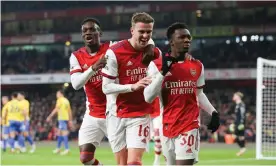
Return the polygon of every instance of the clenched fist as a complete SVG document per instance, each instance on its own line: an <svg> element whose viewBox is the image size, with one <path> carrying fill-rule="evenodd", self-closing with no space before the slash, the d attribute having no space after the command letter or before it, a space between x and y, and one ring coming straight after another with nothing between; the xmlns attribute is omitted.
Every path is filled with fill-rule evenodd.
<svg viewBox="0 0 276 166"><path fill-rule="evenodd" d="M93 71L97 71L102 68L104 68L106 64L107 58L105 58L104 56L102 57L93 65L92 66Z"/></svg>

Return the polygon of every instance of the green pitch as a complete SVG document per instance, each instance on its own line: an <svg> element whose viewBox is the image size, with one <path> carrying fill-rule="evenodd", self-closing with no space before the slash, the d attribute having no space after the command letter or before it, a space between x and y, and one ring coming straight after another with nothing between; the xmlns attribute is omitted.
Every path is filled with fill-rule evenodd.
<svg viewBox="0 0 276 166"><path fill-rule="evenodd" d="M37 151L33 154L24 153L18 154L11 154L10 152L6 152L1 154L1 165L82 165L79 161L79 152L76 143L71 143L71 151L69 155L65 156L56 155L52 154L52 151L55 147L55 142L45 142L41 143L37 143ZM196 165L276 165L276 160L272 161L266 160L255 160L255 145L248 145L248 150L244 155L240 157L236 157L235 153L239 150L236 145L216 144L202 143L200 151L200 162ZM112 165L116 164L112 153L108 145L109 144L103 144L103 146L97 149L96 156L99 161L105 165ZM143 165L152 165L154 157L153 147L153 143L151 143L151 148L149 153L145 153L143 160ZM161 164L165 163L162 157Z"/></svg>

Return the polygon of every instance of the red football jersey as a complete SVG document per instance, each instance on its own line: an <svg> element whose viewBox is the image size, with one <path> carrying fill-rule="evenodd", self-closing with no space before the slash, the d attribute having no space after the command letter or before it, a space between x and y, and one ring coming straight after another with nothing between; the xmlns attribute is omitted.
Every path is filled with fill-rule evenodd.
<svg viewBox="0 0 276 166"><path fill-rule="evenodd" d="M105 118L106 104L106 97L104 93L102 91L102 76L99 70L96 74L91 77L85 85L84 88L87 98L87 107L89 110L89 115L99 118ZM78 72L82 72L86 71L89 67L99 60L102 56L104 56L106 52L109 47L110 42L106 42L108 43L101 44L99 51L94 55L91 55L87 52L85 47L83 47L76 51L72 53L76 58L79 64L80 65L74 68L76 69L71 69L70 74L71 75L74 73Z"/></svg>
<svg viewBox="0 0 276 166"><path fill-rule="evenodd" d="M203 64L199 61L186 61L173 64L170 70L166 75L163 81L162 86L161 93L163 108L162 118L163 120L163 132L164 136L171 138L178 136L178 135L199 127L199 108L197 104L197 98L196 93L197 89L204 85ZM156 66L159 70L161 69L162 59L160 58L154 61Z"/></svg>
<svg viewBox="0 0 276 166"><path fill-rule="evenodd" d="M110 47L110 50L112 50L112 55L116 57L117 69L110 69L111 66L107 66L109 69L105 70L102 70L102 74L106 77L112 79L118 79L118 83L122 85L130 84L134 84L138 82L138 81L146 76L147 65L142 64L142 59L143 51L138 51L134 49L127 39L120 42ZM116 94L115 100L116 104L116 116L123 118L127 118L143 116L152 113L152 108L151 104L147 103L144 98L143 93L143 89L133 92ZM160 55L160 50L156 47L154 52L157 59ZM110 74L109 71L117 71L117 73Z"/></svg>
<svg viewBox="0 0 276 166"><path fill-rule="evenodd" d="M153 111L151 115L150 114L151 118L153 118L158 117L160 114L160 107L159 98L157 97L152 103L152 107Z"/></svg>

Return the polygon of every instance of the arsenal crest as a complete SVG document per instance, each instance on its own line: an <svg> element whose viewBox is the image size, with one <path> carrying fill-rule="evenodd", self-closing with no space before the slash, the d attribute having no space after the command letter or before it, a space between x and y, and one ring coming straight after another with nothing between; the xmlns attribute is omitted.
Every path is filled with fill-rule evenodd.
<svg viewBox="0 0 276 166"><path fill-rule="evenodd" d="M193 77L196 76L196 69L190 69L190 72Z"/></svg>

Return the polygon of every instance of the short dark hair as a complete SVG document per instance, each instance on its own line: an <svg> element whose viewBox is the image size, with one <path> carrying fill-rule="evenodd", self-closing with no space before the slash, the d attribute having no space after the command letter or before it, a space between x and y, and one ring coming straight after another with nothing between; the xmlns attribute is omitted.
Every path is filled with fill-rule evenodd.
<svg viewBox="0 0 276 166"><path fill-rule="evenodd" d="M170 40L171 39L173 34L174 34L175 30L182 29L188 29L188 26L184 23L177 22L172 24L167 28L166 36L167 34L167 39Z"/></svg>
<svg viewBox="0 0 276 166"><path fill-rule="evenodd" d="M91 17L87 18L83 20L81 25L83 25L88 22L92 22L96 23L99 27L101 27L100 22L95 18L94 18Z"/></svg>
<svg viewBox="0 0 276 166"><path fill-rule="evenodd" d="M10 95L14 98L17 98L18 94L17 96L18 93L14 92Z"/></svg>

